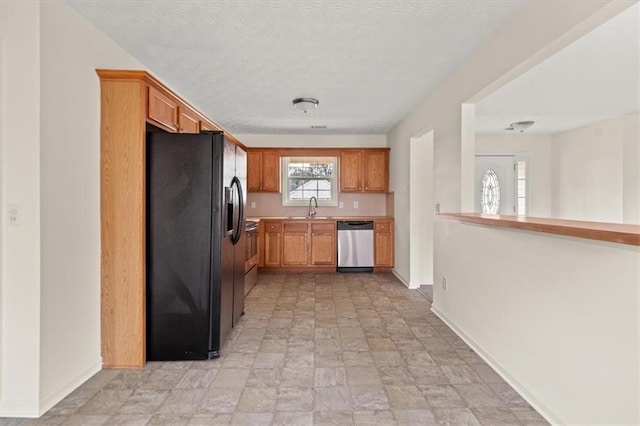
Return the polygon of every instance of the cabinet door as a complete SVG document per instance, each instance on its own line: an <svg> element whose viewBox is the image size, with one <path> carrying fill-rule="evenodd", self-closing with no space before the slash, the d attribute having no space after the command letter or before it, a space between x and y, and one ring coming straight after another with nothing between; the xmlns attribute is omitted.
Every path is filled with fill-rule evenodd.
<svg viewBox="0 0 640 426"><path fill-rule="evenodd" d="M340 188L341 192L358 192L362 190L362 151L344 151L341 153L340 164Z"/></svg>
<svg viewBox="0 0 640 426"><path fill-rule="evenodd" d="M387 151L367 150L364 153L364 191L373 192L388 192L388 155Z"/></svg>
<svg viewBox="0 0 640 426"><path fill-rule="evenodd" d="M261 175L262 171L261 165L262 153L259 151L247 151L247 191L260 191L261 187Z"/></svg>
<svg viewBox="0 0 640 426"><path fill-rule="evenodd" d="M200 130L203 131L221 131L221 129L211 123L210 123L207 121L201 121L200 124Z"/></svg>
<svg viewBox="0 0 640 426"><path fill-rule="evenodd" d="M282 239L281 235L282 229L282 222L265 222L264 231L264 267L277 267L281 266L281 243Z"/></svg>
<svg viewBox="0 0 640 426"><path fill-rule="evenodd" d="M262 182L260 190L266 192L279 192L280 188L280 159L278 151L262 151L261 172Z"/></svg>
<svg viewBox="0 0 640 426"><path fill-rule="evenodd" d="M178 132L178 103L160 91L151 86L149 87L148 102L148 118L163 126L168 130L174 132Z"/></svg>
<svg viewBox="0 0 640 426"><path fill-rule="evenodd" d="M308 223L284 223L283 240L283 247L282 266L306 266L308 263Z"/></svg>
<svg viewBox="0 0 640 426"><path fill-rule="evenodd" d="M184 107L179 107L179 133L186 133L195 134L200 133L200 119L195 115L188 109Z"/></svg>
<svg viewBox="0 0 640 426"><path fill-rule="evenodd" d="M311 265L326 266L337 265L336 235L335 224L312 224L310 241L311 243L311 257L310 261Z"/></svg>
<svg viewBox="0 0 640 426"><path fill-rule="evenodd" d="M374 234L374 266L379 267L393 267L394 258L394 246L392 226L392 222L376 222Z"/></svg>

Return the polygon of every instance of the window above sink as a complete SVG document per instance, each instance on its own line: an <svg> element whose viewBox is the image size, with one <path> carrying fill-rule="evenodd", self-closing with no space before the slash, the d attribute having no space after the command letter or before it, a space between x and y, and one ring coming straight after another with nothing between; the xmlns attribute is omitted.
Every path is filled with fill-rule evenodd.
<svg viewBox="0 0 640 426"><path fill-rule="evenodd" d="M316 197L319 206L338 206L338 157L325 156L293 156L289 157L282 157L282 206L308 206L311 198Z"/></svg>

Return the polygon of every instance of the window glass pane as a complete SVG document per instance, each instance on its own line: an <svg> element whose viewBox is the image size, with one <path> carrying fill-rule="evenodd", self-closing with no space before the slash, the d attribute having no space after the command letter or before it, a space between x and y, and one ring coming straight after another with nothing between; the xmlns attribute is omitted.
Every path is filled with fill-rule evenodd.
<svg viewBox="0 0 640 426"><path fill-rule="evenodd" d="M337 157L285 157L283 160L283 188L287 188L283 193L283 205L303 205L312 197L316 197L319 201L323 201L327 205L337 205Z"/></svg>
<svg viewBox="0 0 640 426"><path fill-rule="evenodd" d="M525 179L526 177L526 161L518 161L517 166L517 178L520 179Z"/></svg>
<svg viewBox="0 0 640 426"><path fill-rule="evenodd" d="M519 198L518 201L518 210L517 214L520 215L525 215L526 213L526 199L522 198Z"/></svg>

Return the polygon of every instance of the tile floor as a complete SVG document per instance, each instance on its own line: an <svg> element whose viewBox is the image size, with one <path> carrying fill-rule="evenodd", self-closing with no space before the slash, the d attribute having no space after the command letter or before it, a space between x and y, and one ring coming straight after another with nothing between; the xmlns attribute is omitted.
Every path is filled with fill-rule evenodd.
<svg viewBox="0 0 640 426"><path fill-rule="evenodd" d="M223 349L221 358L210 361L150 363L142 370L102 370L38 420L0 419L0 425L306 425L487 424L548 424L531 407L429 310L431 302L417 291L407 289L391 274L274 274L260 276L259 281L247 298L245 315Z"/></svg>

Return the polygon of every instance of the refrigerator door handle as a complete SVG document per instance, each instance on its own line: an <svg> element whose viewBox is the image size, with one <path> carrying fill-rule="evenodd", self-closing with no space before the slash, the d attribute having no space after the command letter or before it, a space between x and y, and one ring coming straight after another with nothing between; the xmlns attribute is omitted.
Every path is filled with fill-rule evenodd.
<svg viewBox="0 0 640 426"><path fill-rule="evenodd" d="M238 197L238 212L237 222L235 225L235 231L232 237L232 242L234 246L240 239L244 225L243 227L244 206L243 191L241 183L237 176L234 176L231 183L231 187L235 189L237 193ZM235 209L235 204L234 206L234 211ZM235 215L235 210L234 212L234 217ZM235 201L235 195L234 198Z"/></svg>
<svg viewBox="0 0 640 426"><path fill-rule="evenodd" d="M225 219L225 224L224 235L233 237L234 229L234 212L235 208L234 205L234 201L233 186L229 187L224 187L224 193Z"/></svg>

